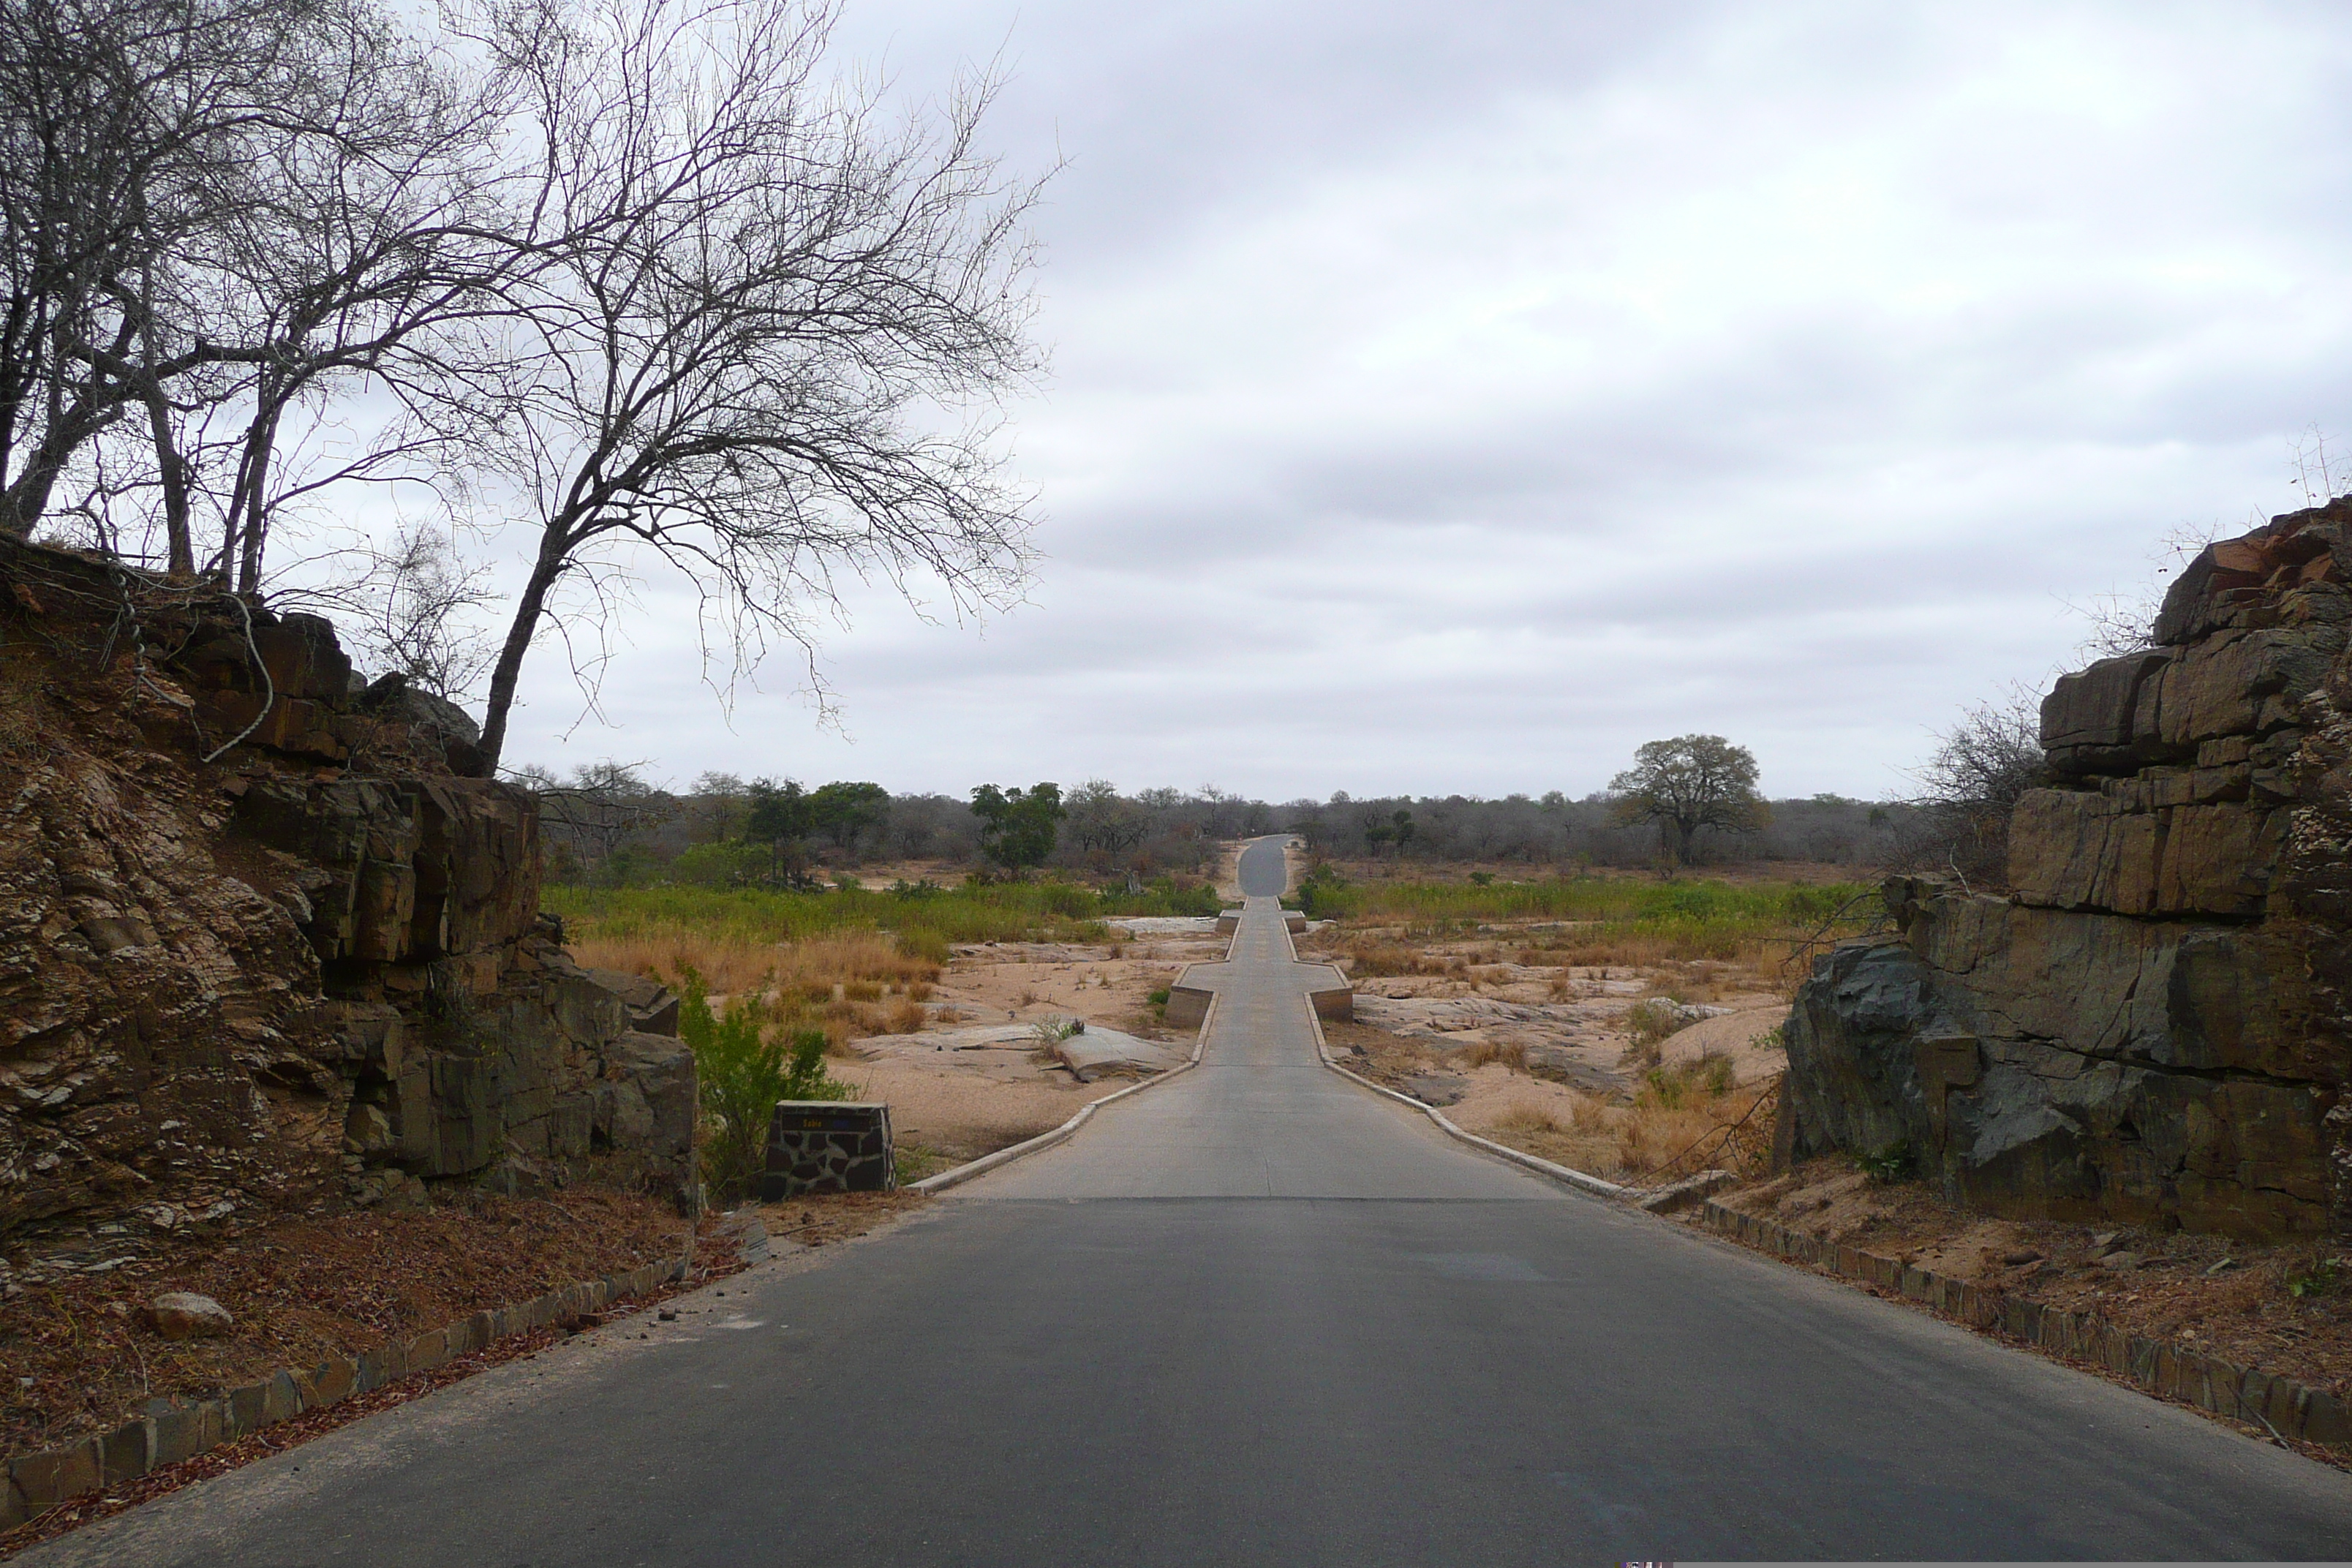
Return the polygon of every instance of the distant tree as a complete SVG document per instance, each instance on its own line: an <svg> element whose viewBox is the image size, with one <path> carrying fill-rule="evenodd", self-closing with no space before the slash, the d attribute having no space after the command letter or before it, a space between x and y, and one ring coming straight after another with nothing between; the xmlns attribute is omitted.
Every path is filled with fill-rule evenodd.
<svg viewBox="0 0 2352 1568"><path fill-rule="evenodd" d="M890 801L889 793L877 784L867 782L835 782L821 786L808 796L809 817L813 829L828 837L838 848L852 848L861 834L887 821Z"/></svg>
<svg viewBox="0 0 2352 1568"><path fill-rule="evenodd" d="M1385 820L1368 815L1363 831L1364 839L1375 856L1382 845L1394 844L1401 859L1408 843L1416 836L1417 828L1411 811L1398 808Z"/></svg>
<svg viewBox="0 0 2352 1568"><path fill-rule="evenodd" d="M1058 822L1066 815L1056 783L1039 783L1025 791L1016 787L1007 790L989 784L972 791L971 810L982 824L981 843L983 853L993 862L1011 870L1039 866L1053 853L1058 836Z"/></svg>
<svg viewBox="0 0 2352 1568"><path fill-rule="evenodd" d="M1151 819L1148 810L1139 803L1122 797L1109 780L1088 780L1068 799L1067 815L1071 834L1079 849L1091 854L1098 851L1114 855L1139 845L1150 832Z"/></svg>
<svg viewBox="0 0 2352 1568"><path fill-rule="evenodd" d="M803 858L803 847L813 827L810 798L796 781L788 780L780 785L764 777L750 784L743 836L747 842L766 846L769 851L772 879L779 877L798 880Z"/></svg>
<svg viewBox="0 0 2352 1568"><path fill-rule="evenodd" d="M1675 866L1689 865L1696 834L1706 827L1738 832L1756 832L1769 823L1771 811L1758 791L1759 768L1752 752L1717 735L1694 734L1645 743L1637 750L1634 766L1613 778L1608 794L1614 816L1621 823L1657 822L1665 849Z"/></svg>
<svg viewBox="0 0 2352 1568"><path fill-rule="evenodd" d="M658 825L670 815L676 803L645 781L632 765L610 761L577 766L567 783L543 769L530 767L515 771L509 777L533 794L540 806L543 826L551 846L567 850L573 868L589 878L612 874L632 837Z"/></svg>
<svg viewBox="0 0 2352 1568"><path fill-rule="evenodd" d="M695 779L690 797L695 813L694 836L697 841L717 843L740 837L748 805L748 786L739 775L709 770Z"/></svg>
<svg viewBox="0 0 2352 1568"><path fill-rule="evenodd" d="M771 844L799 842L806 837L812 826L808 797L797 782L787 780L781 785L764 777L751 784L745 827L745 837L753 842Z"/></svg>

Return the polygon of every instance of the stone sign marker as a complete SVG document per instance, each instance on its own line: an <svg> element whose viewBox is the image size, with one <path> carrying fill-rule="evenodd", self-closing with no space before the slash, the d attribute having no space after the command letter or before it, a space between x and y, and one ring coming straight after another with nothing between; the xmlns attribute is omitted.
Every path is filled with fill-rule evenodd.
<svg viewBox="0 0 2352 1568"><path fill-rule="evenodd" d="M888 1105L877 1102L779 1101L772 1121L765 1165L759 1187L761 1199L770 1201L814 1191L892 1191L898 1186Z"/></svg>

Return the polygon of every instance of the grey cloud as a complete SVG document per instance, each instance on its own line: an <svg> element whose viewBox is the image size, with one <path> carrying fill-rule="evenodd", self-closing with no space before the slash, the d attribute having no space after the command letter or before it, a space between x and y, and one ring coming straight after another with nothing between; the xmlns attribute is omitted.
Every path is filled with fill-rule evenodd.
<svg viewBox="0 0 2352 1568"><path fill-rule="evenodd" d="M814 726L782 658L727 731L699 688L673 590L648 580L635 648L606 686L614 728L558 735L577 707L551 655L532 668L518 756L657 755L676 778L714 766L960 790L983 778L1112 776L1126 784L1219 783L1263 795L1599 788L1643 739L1710 728L1755 746L1774 792L1885 793L1961 704L2064 661L2079 634L2060 602L2137 584L2165 529L2287 509L2286 444L2309 422L2346 430L2347 126L2352 17L2312 7L1801 5L1011 5L887 0L851 13L845 47L889 50L908 91L1010 38L1000 130L1016 162L1073 154L1039 219L1058 381L1016 418L1024 463L1049 514L1034 605L978 632L922 626L866 593L824 657L856 744Z"/></svg>

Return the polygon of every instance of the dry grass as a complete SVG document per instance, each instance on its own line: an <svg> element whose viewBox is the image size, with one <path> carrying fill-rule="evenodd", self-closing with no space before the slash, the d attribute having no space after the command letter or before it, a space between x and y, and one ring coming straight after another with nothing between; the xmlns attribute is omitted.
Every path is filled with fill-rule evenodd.
<svg viewBox="0 0 2352 1568"><path fill-rule="evenodd" d="M1453 1060L1463 1068L1473 1068L1498 1062L1516 1072L1528 1071L1528 1047L1523 1042L1502 1043L1488 1041L1478 1041L1471 1044L1455 1055Z"/></svg>
<svg viewBox="0 0 2352 1568"><path fill-rule="evenodd" d="M583 964L653 975L675 984L688 966L702 975L715 1000L747 992L760 992L773 1005L778 1029L822 1028L836 1055L855 1037L918 1032L929 1021L923 1002L932 994L942 966L926 955L907 952L898 939L878 931L847 932L789 943L762 943L680 928L610 939L587 938L572 943L573 956Z"/></svg>
<svg viewBox="0 0 2352 1568"><path fill-rule="evenodd" d="M1668 1164L1708 1135L1744 1118L1762 1096L1764 1085L1737 1088L1731 1082L1729 1059L1717 1058L1671 1068L1652 1068L1633 1106L1620 1112L1617 1119L1617 1166L1630 1179L1663 1173ZM1672 1174L1692 1173L1678 1167Z"/></svg>
<svg viewBox="0 0 2352 1568"><path fill-rule="evenodd" d="M1349 945L1341 953L1352 976L1362 977L1420 975L1466 977L1469 973L1468 961L1463 956L1428 952L1395 942L1359 942Z"/></svg>
<svg viewBox="0 0 2352 1568"><path fill-rule="evenodd" d="M838 991L847 1000L878 1001L894 988L929 987L941 973L941 964L927 957L908 953L894 937L881 932L845 933L793 943L763 943L678 927L613 939L585 938L571 943L574 957L583 964L675 979L689 965L701 974L714 997L756 988L816 1000L832 1000Z"/></svg>
<svg viewBox="0 0 2352 1568"><path fill-rule="evenodd" d="M1478 1128L1481 1135L1589 1173L1634 1184L1692 1173L1682 1165L1668 1172L1667 1165L1703 1139L1745 1116L1760 1098L1761 1086L1734 1089L1716 1063L1698 1063L1686 1068L1652 1070L1632 1104L1613 1104L1602 1098L1579 1093L1527 1094L1507 1103ZM1502 1052L1473 1046L1448 1064L1472 1068L1506 1058Z"/></svg>

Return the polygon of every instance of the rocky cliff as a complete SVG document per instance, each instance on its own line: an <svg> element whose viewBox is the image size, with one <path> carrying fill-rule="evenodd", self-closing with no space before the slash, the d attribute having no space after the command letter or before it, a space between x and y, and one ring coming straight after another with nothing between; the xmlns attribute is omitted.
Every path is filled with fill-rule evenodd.
<svg viewBox="0 0 2352 1568"><path fill-rule="evenodd" d="M2054 784L2026 795L2011 818L2010 889L1998 895L1944 878L1897 878L1886 887L1892 932L1840 947L1801 988L1786 1035L1790 1061L1780 1131L1783 1156L1907 1147L1954 1198L2000 1213L2274 1235L2352 1229L2352 1129L2340 1101L2352 1054L2352 661L2346 658L2352 599L2352 500L2288 516L2204 552L2168 592L2149 649L2062 677L2042 705L2042 741Z"/></svg>
<svg viewBox="0 0 2352 1568"><path fill-rule="evenodd" d="M512 1193L588 1176L689 1194L696 1092L691 1056L675 1037L675 1005L639 982L583 973L562 953L559 928L538 913L538 816L527 795L478 777L463 713L390 682L360 683L323 620L247 611L226 596L164 584L102 560L0 540L0 1243L14 1271L104 1266L160 1231L341 1202L414 1204L436 1182L473 1182Z"/></svg>

